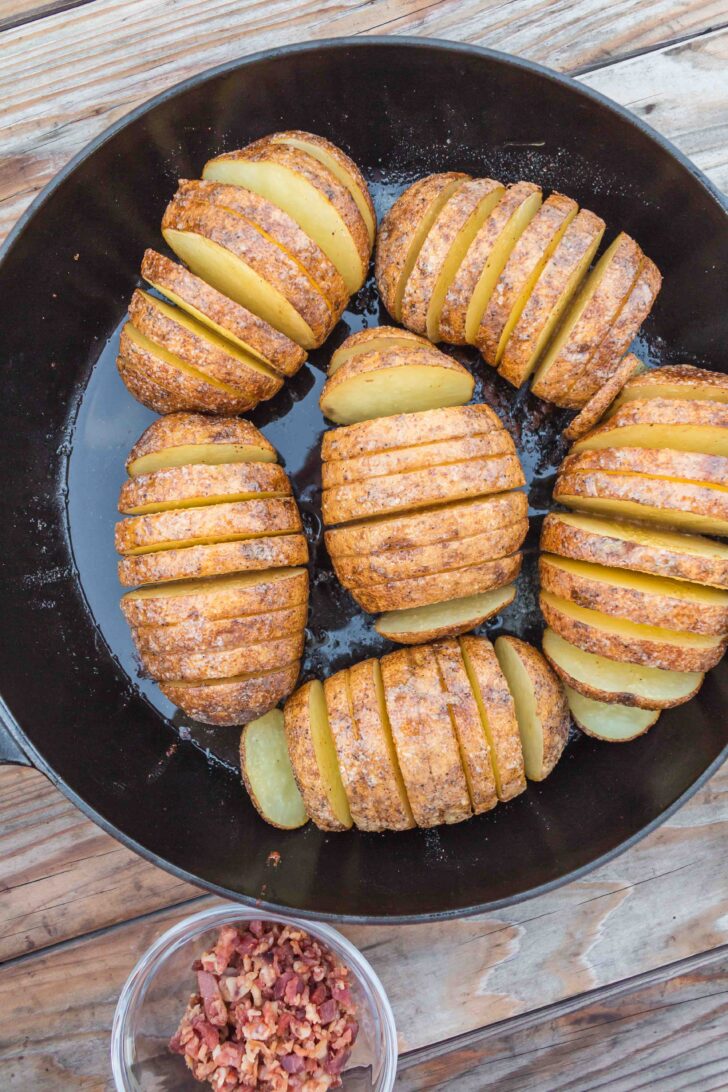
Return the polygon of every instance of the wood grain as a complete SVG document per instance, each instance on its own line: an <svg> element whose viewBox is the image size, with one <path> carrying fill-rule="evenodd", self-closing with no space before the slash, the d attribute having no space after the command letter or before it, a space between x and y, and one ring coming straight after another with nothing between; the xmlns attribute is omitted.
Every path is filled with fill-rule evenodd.
<svg viewBox="0 0 728 1092"><path fill-rule="evenodd" d="M483 6L482 0L447 0L428 4L418 0L373 0L365 5L351 0L301 0L292 16L289 0L276 0L264 5L217 0L206 1L203 18L196 0L98 0L3 32L0 90L4 119L4 151L0 166L0 238L4 236L25 207L53 175L92 138L142 101L192 74L244 54L288 42L361 33L406 33L448 38L510 51L566 71L608 61L626 50L651 48L670 38L700 31L727 19L725 0L658 0L650 4L629 0L606 6L596 1L504 0ZM631 61L629 89L621 79L602 74L600 88L621 103L638 84L642 64L656 81L669 69L670 108L660 119L662 131L710 166L714 156L716 135L702 117L703 103L692 91L695 71L704 73L701 85L728 54L728 32L694 39L688 50L675 46ZM728 93L719 72L710 102L721 94L724 106Z"/></svg>

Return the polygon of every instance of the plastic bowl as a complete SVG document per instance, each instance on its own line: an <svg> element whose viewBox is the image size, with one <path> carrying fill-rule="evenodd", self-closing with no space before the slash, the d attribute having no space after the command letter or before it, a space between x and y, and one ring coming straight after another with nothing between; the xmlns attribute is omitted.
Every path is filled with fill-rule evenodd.
<svg viewBox="0 0 728 1092"><path fill-rule="evenodd" d="M396 1030L392 1010L379 978L361 953L335 930L325 925L268 912L263 914L234 903L224 903L187 917L162 934L140 959L124 985L115 1011L111 1040L111 1065L117 1092L199 1092L209 1086L196 1081L185 1067L182 1057L169 1053L167 1043L177 1028L188 999L195 987L191 963L213 944L221 926L257 920L273 921L301 928L329 947L350 968L352 991L357 1004L360 1029L352 1056L342 1078L345 1092L391 1092L396 1075L397 1057Z"/></svg>

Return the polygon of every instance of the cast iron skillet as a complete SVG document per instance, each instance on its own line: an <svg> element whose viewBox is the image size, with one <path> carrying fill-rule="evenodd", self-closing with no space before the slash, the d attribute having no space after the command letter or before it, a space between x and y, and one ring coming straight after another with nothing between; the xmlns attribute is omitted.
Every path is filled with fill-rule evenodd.
<svg viewBox="0 0 728 1092"><path fill-rule="evenodd" d="M618 227L636 236L665 274L664 288L638 349L655 363L689 360L724 369L727 227L720 197L688 161L633 117L583 87L526 62L471 47L422 40L362 38L315 43L256 55L196 77L160 96L107 131L54 180L19 223L6 244L0 274L2 379L0 461L4 515L0 525L0 684L6 728L27 757L99 824L153 862L216 892L320 917L367 921L435 919L503 906L573 878L632 843L673 811L717 768L725 754L726 664L710 674L696 701L669 713L643 740L616 747L577 737L551 778L495 812L456 827L394 835L324 835L312 827L284 834L260 822L240 787L235 763L237 730L207 730L184 721L138 673L118 603L112 531L125 454L152 416L126 393L112 365L117 335L146 245L160 246L159 219L179 177L197 177L206 158L280 128L304 128L327 136L351 153L372 184L380 216L401 189L423 173L454 168L511 181L526 178L571 195ZM324 426L316 402L329 352L353 329L386 321L370 281L356 298L330 342L281 393L252 416L281 452L301 504L313 547L311 619L304 674L324 673L389 648L332 577L320 539L318 445ZM477 397L492 401L514 433L529 475L533 522L518 602L488 632L503 630L538 640L541 625L534 599L533 565L539 525L564 448L558 438L566 416L501 382L471 354L460 354L478 375Z"/></svg>

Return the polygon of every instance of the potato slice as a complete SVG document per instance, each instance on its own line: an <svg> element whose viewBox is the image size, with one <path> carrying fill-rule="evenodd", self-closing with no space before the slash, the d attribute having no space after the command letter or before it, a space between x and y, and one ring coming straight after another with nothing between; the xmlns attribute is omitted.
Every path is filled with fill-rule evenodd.
<svg viewBox="0 0 728 1092"><path fill-rule="evenodd" d="M616 369L595 393L589 399L564 431L563 437L571 442L578 440L587 435L599 422L606 413L626 383L643 365L637 357L630 353L625 356Z"/></svg>
<svg viewBox="0 0 728 1092"><path fill-rule="evenodd" d="M201 617L208 624L218 619L233 619L244 615L258 615L262 607L271 612L289 608L308 602L308 572L302 568L289 568L237 574L143 588L125 594L121 600L121 609L131 628L163 627L186 623L194 626Z"/></svg>
<svg viewBox="0 0 728 1092"><path fill-rule="evenodd" d="M425 577L399 580L369 586L357 585L350 588L351 594L364 610L370 613L398 610L444 602L486 592L512 582L520 570L522 559L520 553L474 566L431 574Z"/></svg>
<svg viewBox="0 0 728 1092"><path fill-rule="evenodd" d="M728 455L728 405L696 399L690 400L655 398L629 401L617 409L601 424L574 446L574 451L592 450L610 447L666 448L724 456Z"/></svg>
<svg viewBox="0 0 728 1092"><path fill-rule="evenodd" d="M404 291L422 246L437 217L452 195L470 180L468 175L458 172L448 172L428 176L417 181L399 196L382 220L378 235L375 259L375 274L378 290L389 314L401 322L401 308Z"/></svg>
<svg viewBox="0 0 728 1092"><path fill-rule="evenodd" d="M282 145L266 145L264 141L239 151L229 152L207 162L203 170L203 178L243 187L261 195L289 214L331 260L343 278L348 294L356 292L365 282L371 250L371 243L367 227L349 190L333 173L307 153L296 148Z"/></svg>
<svg viewBox="0 0 728 1092"><path fill-rule="evenodd" d="M497 367L500 363L507 343L545 265L562 239L567 228L578 212L577 202L555 192L543 203L516 242L500 275L480 321L476 336L476 343L487 363Z"/></svg>
<svg viewBox="0 0 728 1092"><path fill-rule="evenodd" d="M392 611L382 615L375 624L375 629L382 636L399 644L419 644L439 638L459 635L469 631L500 612L515 600L516 586L511 584L492 591L423 607Z"/></svg>
<svg viewBox="0 0 728 1092"><path fill-rule="evenodd" d="M471 374L458 362L434 349L426 350L420 348L405 351L389 350L383 353L374 352L351 360L340 368L326 382L320 396L320 407L326 417L338 424L349 424L392 415L459 405L469 401L473 394L474 380Z"/></svg>
<svg viewBox="0 0 728 1092"><path fill-rule="evenodd" d="M330 555L339 561L343 557L377 553L386 550L415 549L481 533L487 528L496 533L514 524L522 525L527 517L528 505L526 495L517 491L441 505L433 508L361 522L326 531L325 538Z"/></svg>
<svg viewBox="0 0 728 1092"><path fill-rule="evenodd" d="M607 658L671 670L690 672L701 672L711 669L721 658L725 648L725 640L718 637L701 635L642 624L579 606L543 590L540 596L541 608L548 625L565 639L585 650Z"/></svg>
<svg viewBox="0 0 728 1092"><path fill-rule="evenodd" d="M371 554L350 555L338 558L334 553L332 560L338 578L345 587L375 585L392 581L424 577L433 573L474 566L512 554L520 548L528 531L528 520L502 528L419 547L389 550Z"/></svg>
<svg viewBox="0 0 728 1092"><path fill-rule="evenodd" d="M514 702L505 677L501 669L491 642L481 637L465 636L458 639L469 683L477 705L493 761L496 793L500 801L508 801L526 789L524 760Z"/></svg>
<svg viewBox="0 0 728 1092"><path fill-rule="evenodd" d="M520 182L508 188L472 241L447 291L440 315L440 338L455 344L474 344L480 321L500 275L516 242L540 207L542 195L539 187L527 182Z"/></svg>
<svg viewBox="0 0 728 1092"><path fill-rule="evenodd" d="M614 569L586 562L544 554L539 559L540 586L545 590L579 605L643 623L676 630L720 636L728 636L728 592L655 576Z"/></svg>
<svg viewBox="0 0 728 1092"><path fill-rule="evenodd" d="M602 219L587 210L582 209L568 226L561 240L543 268L506 344L499 365L499 374L514 386L520 387L532 373L543 351L584 278L598 248L606 226Z"/></svg>
<svg viewBox="0 0 728 1092"><path fill-rule="evenodd" d="M530 780L541 781L549 775L561 757L569 735L569 717L568 706L562 685L540 652L528 644L513 637L503 636L497 639L494 646L497 659L513 698L520 735L526 777Z"/></svg>
<svg viewBox="0 0 728 1092"><path fill-rule="evenodd" d="M293 772L309 816L320 829L330 831L351 829L352 818L338 763L337 755L329 723L323 685L317 680L312 680L297 690L287 701L284 708L285 733Z"/></svg>
<svg viewBox="0 0 728 1092"><path fill-rule="evenodd" d="M300 660L268 673L242 675L235 678L189 683L177 681L159 683L161 692L188 715L201 722L218 726L242 725L267 712L290 693L294 686L300 670Z"/></svg>
<svg viewBox="0 0 728 1092"><path fill-rule="evenodd" d="M438 340L439 317L447 290L469 246L480 227L504 193L504 186L490 179L470 179L458 187L440 210L422 244L404 288L401 304L401 321L409 329L426 336L433 342Z"/></svg>
<svg viewBox="0 0 728 1092"><path fill-rule="evenodd" d="M145 337L128 322L121 331L119 353L116 362L120 377L131 394L146 407L162 414L201 410L209 413L227 415L243 412L252 407L250 396L201 372Z"/></svg>
<svg viewBox="0 0 728 1092"><path fill-rule="evenodd" d="M612 521L575 513L549 513L544 522L540 549L566 557L649 573L728 589L728 546L698 536L660 530L623 521Z"/></svg>
<svg viewBox="0 0 728 1092"><path fill-rule="evenodd" d="M255 644L290 636L303 631L308 617L308 605L305 599L288 609L273 610L227 618L208 619L204 616L170 625L144 625L132 631L134 643L141 654L166 654L238 648L247 643ZM265 600L261 600L258 607L265 608Z"/></svg>
<svg viewBox="0 0 728 1092"><path fill-rule="evenodd" d="M378 326L363 329L347 337L331 356L327 373L330 378L344 363L357 357L374 351L385 352L391 349L406 350L414 347L431 348L428 341L409 331L390 326Z"/></svg>
<svg viewBox="0 0 728 1092"><path fill-rule="evenodd" d="M132 449L126 461L126 470L130 477L152 472L167 466L177 466L198 463L212 464L226 462L251 461L276 462L277 454L274 448L258 429L249 422L237 417L217 418L191 413L173 413L154 421L145 431Z"/></svg>
<svg viewBox="0 0 728 1092"><path fill-rule="evenodd" d="M186 464L182 466L169 466L151 473L139 475L122 484L118 505L120 513L134 515L229 502L257 499L283 498L291 495L291 485L283 468L273 463L232 462L223 464Z"/></svg>
<svg viewBox="0 0 728 1092"><path fill-rule="evenodd" d="M728 375L687 364L662 367L644 372L632 378L624 388L613 407L614 412L628 402L636 400L642 401L650 398L723 402L728 402Z"/></svg>
<svg viewBox="0 0 728 1092"><path fill-rule="evenodd" d="M275 133L264 139L271 143L280 143L302 150L319 161L349 190L366 225L371 244L373 245L376 233L376 214L365 179L355 162L338 147L324 138L304 131L291 130Z"/></svg>
<svg viewBox="0 0 728 1092"><path fill-rule="evenodd" d="M141 663L148 674L157 681L201 682L210 679L225 679L242 674L265 673L284 667L300 659L303 651L304 635L301 631L297 634L255 644L246 644L242 647L189 652L172 652L161 654L146 652L140 654Z"/></svg>
<svg viewBox="0 0 728 1092"><path fill-rule="evenodd" d="M192 546L121 558L118 567L119 580L124 586L133 587L145 584L203 578L237 572L304 565L308 562L308 549L306 537L301 534L280 534L245 540Z"/></svg>
<svg viewBox="0 0 728 1092"><path fill-rule="evenodd" d="M598 470L609 472L645 474L652 477L672 479L728 489L728 457L669 449L618 447L573 452L565 459L560 469L561 473L580 473Z"/></svg>
<svg viewBox="0 0 728 1092"><path fill-rule="evenodd" d="M717 487L681 481L677 479L653 477L645 475L596 470L579 473L564 473L558 476L553 498L559 503L586 511L651 522L658 522L670 528L708 534L728 536L728 492Z"/></svg>
<svg viewBox="0 0 728 1092"><path fill-rule="evenodd" d="M322 484L325 489L342 485L368 481L375 478L402 472L436 467L485 457L517 454L511 435L504 429L463 439L418 444L393 450L324 463L322 467Z"/></svg>
<svg viewBox="0 0 728 1092"><path fill-rule="evenodd" d="M191 204L182 208L168 209L163 222L162 233L168 245L194 273L217 290L253 312L269 324L305 349L312 349L323 342L331 325L331 313L323 297L315 291L294 262L278 247L240 217L223 209Z"/></svg>
<svg viewBox="0 0 728 1092"><path fill-rule="evenodd" d="M433 504L519 488L524 482L523 473L517 455L507 455L481 458L374 478L365 483L354 483L324 490L322 497L322 513L325 524L330 525L403 510L421 508Z"/></svg>
<svg viewBox="0 0 728 1092"><path fill-rule="evenodd" d="M613 742L628 742L645 733L659 718L660 712L612 703L607 704L585 696L567 686L566 692L571 714L576 724L585 734L604 741Z"/></svg>
<svg viewBox="0 0 728 1092"><path fill-rule="evenodd" d="M583 397L577 392L572 396L570 392L609 332L633 286L644 255L636 242L624 233L620 233L602 256L587 278L578 296L570 308L536 371L532 387L533 394L567 408L580 408L588 399L588 395Z"/></svg>
<svg viewBox="0 0 728 1092"><path fill-rule="evenodd" d="M149 284L173 303L185 310L194 318L277 372L287 376L295 374L306 360L306 353L302 348L247 309L219 292L184 267L151 249L146 249L140 273Z"/></svg>
<svg viewBox="0 0 728 1092"><path fill-rule="evenodd" d="M681 672L616 661L583 650L557 634L554 630L547 628L543 636L543 652L563 681L571 688L595 700L652 710L673 707L687 702L697 693L704 679L703 672Z"/></svg>
<svg viewBox="0 0 728 1092"><path fill-rule="evenodd" d="M418 444L470 438L495 431L504 431L502 423L491 407L483 403L440 408L380 418L334 429L324 434L322 441L322 461L328 462L414 446Z"/></svg>
<svg viewBox="0 0 728 1092"><path fill-rule="evenodd" d="M264 820L279 829L290 830L303 826L308 820L303 800L295 781L287 749L283 714L278 708L247 724L241 735L240 746L240 762L242 779L253 805Z"/></svg>
<svg viewBox="0 0 728 1092"><path fill-rule="evenodd" d="M387 712L401 771L414 818L418 826L426 827L459 822L469 817L472 813L466 778L461 761L460 754L433 647L417 646L410 649L402 649L384 656L380 662Z"/></svg>
<svg viewBox="0 0 728 1092"><path fill-rule="evenodd" d="M196 508L175 509L132 517L118 522L115 529L115 546L119 554L138 555L154 551L189 547L194 545L290 534L301 530L302 524L295 499L287 497L214 504Z"/></svg>

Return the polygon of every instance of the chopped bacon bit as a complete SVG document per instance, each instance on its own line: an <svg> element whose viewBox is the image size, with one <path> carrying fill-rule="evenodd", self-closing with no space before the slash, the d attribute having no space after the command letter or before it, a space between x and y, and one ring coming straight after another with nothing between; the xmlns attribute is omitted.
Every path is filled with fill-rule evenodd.
<svg viewBox="0 0 728 1092"><path fill-rule="evenodd" d="M209 1083L214 1092L252 1092L324 1092L341 1086L341 1074L348 1061L359 1030L349 982L349 968L339 963L331 951L300 929L256 920L245 927L223 926L213 947L194 962L198 992L192 995L178 1029L168 1044L171 1052L181 1055L196 1080Z"/></svg>

